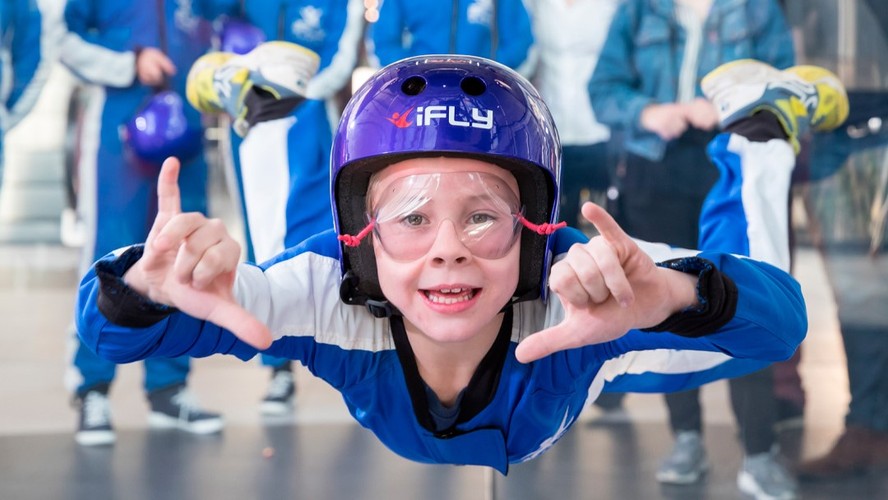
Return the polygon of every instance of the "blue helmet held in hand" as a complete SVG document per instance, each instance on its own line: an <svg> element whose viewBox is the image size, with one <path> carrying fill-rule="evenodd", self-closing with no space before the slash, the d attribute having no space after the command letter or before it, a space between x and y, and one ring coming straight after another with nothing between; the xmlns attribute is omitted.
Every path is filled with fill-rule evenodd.
<svg viewBox="0 0 888 500"><path fill-rule="evenodd" d="M153 165L160 166L166 158L172 156L176 157L184 164L198 156L202 150L202 129L190 125L186 117L183 98L174 91L164 90L153 95L139 111L125 124L125 140L131 151L140 159Z"/></svg>
<svg viewBox="0 0 888 500"><path fill-rule="evenodd" d="M266 36L262 30L248 22L237 18L229 18L223 22L217 34L219 51L241 55L246 54L267 40Z"/></svg>

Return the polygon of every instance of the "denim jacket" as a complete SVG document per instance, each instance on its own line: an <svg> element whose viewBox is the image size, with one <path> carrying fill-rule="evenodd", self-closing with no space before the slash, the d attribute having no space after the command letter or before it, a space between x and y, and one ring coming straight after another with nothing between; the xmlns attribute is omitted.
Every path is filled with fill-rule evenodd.
<svg viewBox="0 0 888 500"><path fill-rule="evenodd" d="M626 0L616 13L599 60L588 87L593 108L600 122L623 131L626 151L656 161L661 160L667 143L658 136L641 128L639 115L647 104L675 102L682 56L684 52L685 34L675 17L675 0ZM697 94L702 95L698 80L721 64L737 59L754 58L780 68L787 68L795 62L791 35L782 12L776 0L714 0L703 28L703 41L699 56Z"/></svg>

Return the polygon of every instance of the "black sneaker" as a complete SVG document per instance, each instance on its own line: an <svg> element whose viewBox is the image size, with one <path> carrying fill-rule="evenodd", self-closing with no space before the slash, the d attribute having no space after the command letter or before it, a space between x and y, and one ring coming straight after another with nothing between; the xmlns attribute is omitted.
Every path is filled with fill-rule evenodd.
<svg viewBox="0 0 888 500"><path fill-rule="evenodd" d="M89 389L77 398L80 412L78 430L75 435L75 440L79 445L87 446L108 445L115 442L115 435L111 422L110 407L107 394L109 387L107 383Z"/></svg>
<svg viewBox="0 0 888 500"><path fill-rule="evenodd" d="M277 367L273 370L271 380L268 391L260 406L260 412L265 415L273 416L277 416L289 414L293 409L296 389L294 376L289 362L281 367Z"/></svg>
<svg viewBox="0 0 888 500"><path fill-rule="evenodd" d="M174 428L197 434L208 434L220 432L223 427L223 420L219 414L201 410L197 405L193 397L184 384L179 384L153 391L148 395L151 410L149 417L149 426L153 428Z"/></svg>

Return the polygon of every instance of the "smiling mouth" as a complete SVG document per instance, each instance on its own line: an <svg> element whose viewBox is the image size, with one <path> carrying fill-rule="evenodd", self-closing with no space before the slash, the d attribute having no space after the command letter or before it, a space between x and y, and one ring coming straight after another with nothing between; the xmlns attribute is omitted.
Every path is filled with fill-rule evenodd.
<svg viewBox="0 0 888 500"><path fill-rule="evenodd" d="M480 289L468 288L444 288L446 289L434 290L424 290L423 292L425 296L430 302L438 304L450 305L470 301Z"/></svg>

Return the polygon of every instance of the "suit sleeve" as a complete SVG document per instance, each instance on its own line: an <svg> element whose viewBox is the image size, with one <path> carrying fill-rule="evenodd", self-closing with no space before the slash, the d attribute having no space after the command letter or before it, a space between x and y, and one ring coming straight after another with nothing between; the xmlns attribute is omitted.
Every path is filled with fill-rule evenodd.
<svg viewBox="0 0 888 500"><path fill-rule="evenodd" d="M321 69L310 81L306 92L309 99L326 99L334 95L349 82L351 74L357 63L359 47L364 28L363 16L364 9L362 0L348 0L345 12L341 14L342 20L338 20L335 33L329 33L321 59Z"/></svg>
<svg viewBox="0 0 888 500"><path fill-rule="evenodd" d="M59 56L61 62L80 78L90 83L111 87L123 88L132 85L136 79L136 53L131 50L118 50L113 47L113 34L95 30L95 9L98 8L94 0L68 0L63 13L68 32L63 37Z"/></svg>

